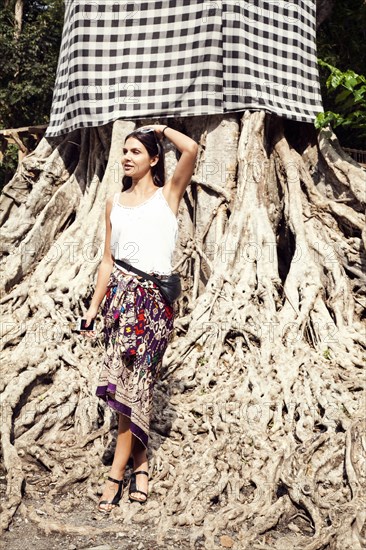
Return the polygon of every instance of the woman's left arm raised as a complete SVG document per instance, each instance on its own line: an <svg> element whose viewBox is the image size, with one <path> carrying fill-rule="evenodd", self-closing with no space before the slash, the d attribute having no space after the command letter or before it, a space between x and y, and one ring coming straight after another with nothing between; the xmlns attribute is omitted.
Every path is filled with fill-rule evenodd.
<svg viewBox="0 0 366 550"><path fill-rule="evenodd" d="M177 215L179 204L191 180L195 167L198 151L198 145L194 140L182 133L169 127L162 125L152 126L160 138L164 132L164 136L171 141L181 154L173 175L171 179L164 185L165 191L165 195L171 207Z"/></svg>

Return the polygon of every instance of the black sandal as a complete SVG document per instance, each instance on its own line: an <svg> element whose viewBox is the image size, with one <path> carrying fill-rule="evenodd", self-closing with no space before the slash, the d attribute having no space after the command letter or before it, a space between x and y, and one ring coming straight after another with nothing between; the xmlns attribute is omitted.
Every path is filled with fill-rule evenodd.
<svg viewBox="0 0 366 550"><path fill-rule="evenodd" d="M132 473L130 478L129 493L129 500L132 502L139 502L140 504L144 504L147 500L148 494L143 491L137 489L136 480L136 475L141 474L148 476L148 472L141 470ZM145 500L138 499L131 496L132 493L140 493L145 496Z"/></svg>
<svg viewBox="0 0 366 550"><path fill-rule="evenodd" d="M111 481L117 484L118 484L118 490L117 492L111 501L105 500L99 501L98 506L98 511L105 514L109 514L115 506L117 506L122 497L123 493L123 479L119 480L117 480L108 476L108 481ZM109 504L113 507L108 510L108 509L101 508L99 507L103 504Z"/></svg>

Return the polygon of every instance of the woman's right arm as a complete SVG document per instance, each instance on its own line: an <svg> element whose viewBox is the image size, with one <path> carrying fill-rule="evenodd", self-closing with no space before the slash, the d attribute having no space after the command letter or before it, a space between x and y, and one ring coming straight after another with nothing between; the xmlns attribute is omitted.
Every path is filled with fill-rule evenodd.
<svg viewBox="0 0 366 550"><path fill-rule="evenodd" d="M96 317L100 304L105 296L110 275L113 268L113 260L110 247L111 235L111 228L110 215L113 202L113 197L107 200L105 217L106 227L105 243L103 257L99 268L95 290L88 310L85 316L86 320L86 327L89 326L90 322Z"/></svg>

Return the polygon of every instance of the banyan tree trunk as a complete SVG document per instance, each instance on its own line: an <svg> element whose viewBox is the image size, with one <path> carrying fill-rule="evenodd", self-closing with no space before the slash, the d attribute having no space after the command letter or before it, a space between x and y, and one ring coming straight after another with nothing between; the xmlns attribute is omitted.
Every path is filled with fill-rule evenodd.
<svg viewBox="0 0 366 550"><path fill-rule="evenodd" d="M177 305L176 335L165 353L162 376L156 387L150 451L150 496L145 506L123 504L103 526L83 526L66 519L68 511L77 509L82 494L97 501L110 458L105 460L105 448L111 453L115 433L116 417L93 395L104 349L101 331L95 341L84 340L69 324L87 309L103 248L105 201L121 186L120 153L123 138L135 125L131 122L116 121L113 126L77 131L62 138L43 140L34 153L25 158L1 199L3 261L3 309L2 444L7 483L6 504L0 519L5 530L17 510L44 529L68 533L115 532L122 520L153 525L161 542L171 528L184 527L189 533L192 549L198 540L211 550L220 544L239 549L285 548L355 550L365 547L365 438L364 399L365 327L362 319L365 300L365 171L342 151L330 129L317 135L312 125L290 122L259 110L240 114L175 120L175 125L201 144L194 178L181 203L179 218L180 234L173 269L182 273L184 292ZM36 512L29 503L41 486L45 496ZM167 172L171 175L176 160L174 150L167 151ZM54 506L61 493L62 507Z"/></svg>

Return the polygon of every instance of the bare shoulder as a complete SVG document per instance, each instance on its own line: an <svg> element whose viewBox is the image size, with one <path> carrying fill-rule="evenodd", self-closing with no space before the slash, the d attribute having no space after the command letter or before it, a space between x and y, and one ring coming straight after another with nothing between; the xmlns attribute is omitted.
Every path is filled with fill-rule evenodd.
<svg viewBox="0 0 366 550"><path fill-rule="evenodd" d="M114 193L114 194L109 196L106 201L106 206L109 207L113 205L116 195L118 195L119 198L119 193L117 192L118 193Z"/></svg>
<svg viewBox="0 0 366 550"><path fill-rule="evenodd" d="M169 206L173 212L175 216L178 216L179 206L182 197L180 195L177 191L172 184L172 179L169 179L164 185L162 189L162 192Z"/></svg>

